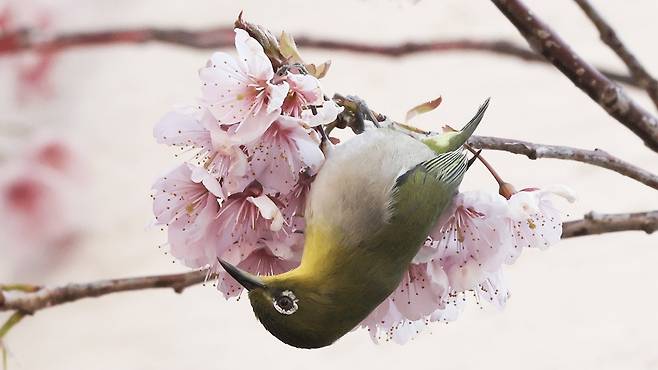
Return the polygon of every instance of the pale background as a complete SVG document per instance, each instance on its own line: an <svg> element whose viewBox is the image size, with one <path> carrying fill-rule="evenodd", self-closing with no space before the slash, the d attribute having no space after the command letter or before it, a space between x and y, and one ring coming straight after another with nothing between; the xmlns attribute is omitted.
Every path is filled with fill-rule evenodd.
<svg viewBox="0 0 658 370"><path fill-rule="evenodd" d="M545 252L531 250L505 271L513 295L504 311L479 310L473 301L456 322L439 326L405 346L372 344L365 330L349 334L328 349L298 350L280 343L257 323L246 300L227 302L211 287L193 287L180 296L170 291L143 291L92 299L43 311L21 323L8 337L11 369L224 369L233 368L332 369L417 367L427 369L658 369L658 268L658 235L632 232L568 240ZM155 121L174 104L189 102L200 93L196 72L211 53L163 45L96 47L62 53L52 74L57 94L53 99L21 106L15 103L9 70L0 70L0 119L46 125L77 141L90 164L93 211L87 216L93 225L69 263L38 279L49 284L181 271L186 270L155 247L164 241L164 233L146 227L151 218L149 188L154 178L177 163L166 148L156 145L150 134ZM601 110L552 67L484 54L427 54L398 59L302 49L307 60L333 59L332 69L323 82L326 92L356 93L367 100L372 108L401 119L409 107L442 94L445 103L435 112L417 119L425 128L465 122L487 95L494 99L479 133L588 148L600 147L657 173L658 157L628 131ZM58 29L75 30L144 25L198 27L231 23L242 8L248 19L278 31L380 43L448 37L502 38L523 42L513 27L489 1L305 1L185 1L134 0L54 1ZM608 171L571 162L548 160L533 161L506 153L486 153L502 174L519 187L566 183L579 193L579 203L567 209L573 219L592 209L605 213L658 209L656 191ZM657 23L658 1L602 1L594 2L651 71L658 73ZM598 40L597 33L573 2L568 0L536 1L528 3L585 57L599 65L624 68ZM480 167L467 178L464 188L493 187L489 178ZM653 108L642 93L632 89L631 94L648 108ZM0 257L0 279L10 279L6 275L8 260Z"/></svg>

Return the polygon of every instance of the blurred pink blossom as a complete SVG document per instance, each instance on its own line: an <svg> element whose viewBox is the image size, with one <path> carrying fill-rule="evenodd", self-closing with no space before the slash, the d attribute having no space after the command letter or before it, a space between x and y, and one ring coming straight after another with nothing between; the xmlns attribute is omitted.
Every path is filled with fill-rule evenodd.
<svg viewBox="0 0 658 370"><path fill-rule="evenodd" d="M49 98L54 94L50 79L50 75L56 60L58 50L38 48L32 51L15 55L9 59L15 72L16 80L16 96L19 101L25 102L34 97L40 97ZM25 0L19 1L8 1L0 10L0 32L5 38L5 42L11 42L12 37L18 43L21 38L29 37L33 39L47 37L52 31L52 20L51 13L44 7L36 2Z"/></svg>
<svg viewBox="0 0 658 370"><path fill-rule="evenodd" d="M0 167L0 217L4 220L0 227L0 247L9 255L13 257L12 265L24 275L54 267L73 246L83 230L84 198L84 190L85 178L81 160L76 151L66 140L42 134L31 138L23 146L23 150L7 157Z"/></svg>

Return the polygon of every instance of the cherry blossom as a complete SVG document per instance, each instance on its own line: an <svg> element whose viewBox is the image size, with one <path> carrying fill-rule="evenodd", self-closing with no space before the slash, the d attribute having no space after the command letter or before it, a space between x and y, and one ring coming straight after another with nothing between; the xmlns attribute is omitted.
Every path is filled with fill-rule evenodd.
<svg viewBox="0 0 658 370"><path fill-rule="evenodd" d="M179 108L167 114L155 125L153 134L157 142L178 148L183 152L187 149L195 151L194 159L197 166L202 166L219 179L223 179L225 191L229 194L240 191L252 180L246 177L247 169L247 156L242 149L231 141L228 133L220 127L216 125L205 110L188 106Z"/></svg>
<svg viewBox="0 0 658 370"><path fill-rule="evenodd" d="M219 202L224 196L218 181L203 169L185 162L161 178L153 185L154 195L153 211L155 216L155 225L168 225L168 242L171 248L171 254L182 261L185 265L195 268L205 266L215 257L213 246L214 235L209 233L209 225L215 222L219 209Z"/></svg>
<svg viewBox="0 0 658 370"><path fill-rule="evenodd" d="M301 120L292 117L280 116L254 145L246 147L251 156L249 163L251 174L256 179L270 192L286 194L291 191L298 181L300 172L304 169L308 169L310 175L317 173L325 157L319 147L319 140L314 132L303 128Z"/></svg>
<svg viewBox="0 0 658 370"><path fill-rule="evenodd" d="M289 271L298 266L301 260L301 251L303 247L303 238L297 237L289 238L267 240L262 240L257 243L248 245L242 245L241 251L247 251L246 256L242 254L239 256L229 253L225 254L222 258L255 275L271 275L278 274ZM218 272L217 289L223 293L226 298L237 297L245 289L227 273L223 269L215 268Z"/></svg>
<svg viewBox="0 0 658 370"><path fill-rule="evenodd" d="M446 275L439 266L429 263L414 263L409 266L396 290L383 302L359 325L368 328L373 341L390 340L402 344L413 338L418 334L428 325L431 315L438 310L445 309L449 291L448 280Z"/></svg>
<svg viewBox="0 0 658 370"><path fill-rule="evenodd" d="M575 202L574 192L563 186L553 186L544 190L534 188L522 190L512 195L509 200L509 220L511 225L514 241L514 249L508 258L508 262L513 261L520 253L522 247L545 249L559 241L562 233L562 220L560 212L551 201L554 196L558 196L570 202Z"/></svg>
<svg viewBox="0 0 658 370"><path fill-rule="evenodd" d="M56 62L59 51L51 48L41 48L30 52L19 54L10 58L8 62L15 71L16 79L16 97L21 102L26 102L35 97L49 98L54 94L50 78L51 72ZM26 37L22 30L30 30L30 37L34 39L45 38L51 36L53 29L53 18L50 10L37 2L26 0L9 0L0 6L0 32L8 43L20 43L22 38Z"/></svg>
<svg viewBox="0 0 658 370"><path fill-rule="evenodd" d="M289 91L289 86L284 77L275 82L275 75L271 64L264 52L262 46L245 31L240 29L236 29L235 45L239 56L237 59L225 53L219 52L213 54L206 67L201 69L200 76L203 83L201 100L212 114L219 124L237 124L237 128L231 135L233 140L239 143L248 143L263 134L281 112L281 106Z"/></svg>
<svg viewBox="0 0 658 370"><path fill-rule="evenodd" d="M322 92L320 86L319 80L313 76L308 74L297 74L289 73L287 76L287 81L290 87L288 94L283 103L282 112L290 116L301 117L303 110L311 105L322 105L323 99Z"/></svg>
<svg viewBox="0 0 658 370"><path fill-rule="evenodd" d="M501 195L485 192L467 192L458 194L455 198L451 209L445 212L430 235L434 242L428 246L436 251L433 255L430 253L431 262L439 264L447 275L452 290L463 291L475 288L483 281L486 274L498 270L505 258L510 244L510 235L502 231L506 229L507 204Z"/></svg>
<svg viewBox="0 0 658 370"><path fill-rule="evenodd" d="M87 183L83 163L69 142L59 137L41 132L36 132L22 143L23 148L6 157L0 167L0 217L4 220L0 227L0 248L3 255L12 259L16 278L32 278L36 275L44 274L65 261L64 257L74 248L84 230L89 212L83 186Z"/></svg>

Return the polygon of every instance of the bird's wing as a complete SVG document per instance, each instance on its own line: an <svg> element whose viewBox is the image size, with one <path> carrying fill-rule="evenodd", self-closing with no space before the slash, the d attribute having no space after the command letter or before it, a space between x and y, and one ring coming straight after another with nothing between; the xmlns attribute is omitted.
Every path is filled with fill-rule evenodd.
<svg viewBox="0 0 658 370"><path fill-rule="evenodd" d="M396 249L396 253L400 252L398 248L403 245L408 246L409 250L400 255L401 260L411 259L427 236L441 214L450 204L467 170L467 161L463 152L459 150L437 155L433 158L420 163L397 178L392 194L390 227L384 228L378 238L387 248Z"/></svg>
<svg viewBox="0 0 658 370"><path fill-rule="evenodd" d="M467 170L468 166L464 153L460 150L458 150L440 154L428 160L422 162L404 173L397 178L393 191L393 198L397 200L401 197L412 195L417 192L437 191L440 192L450 189L454 192L462 181L463 177Z"/></svg>

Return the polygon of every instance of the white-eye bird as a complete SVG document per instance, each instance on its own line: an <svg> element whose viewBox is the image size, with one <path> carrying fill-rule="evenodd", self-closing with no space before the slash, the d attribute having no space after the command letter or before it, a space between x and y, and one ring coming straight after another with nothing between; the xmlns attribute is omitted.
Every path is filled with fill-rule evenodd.
<svg viewBox="0 0 658 370"><path fill-rule="evenodd" d="M488 104L488 99L480 108L475 116L461 131L424 142L389 128L370 129L332 150L312 185L305 213L305 244L300 265L289 272L271 276L255 276L224 261L219 261L227 272L246 288L254 313L269 332L285 343L299 348L317 348L329 345L354 328L394 290L443 210L449 205L468 167L462 146L471 135L481 120Z"/></svg>

